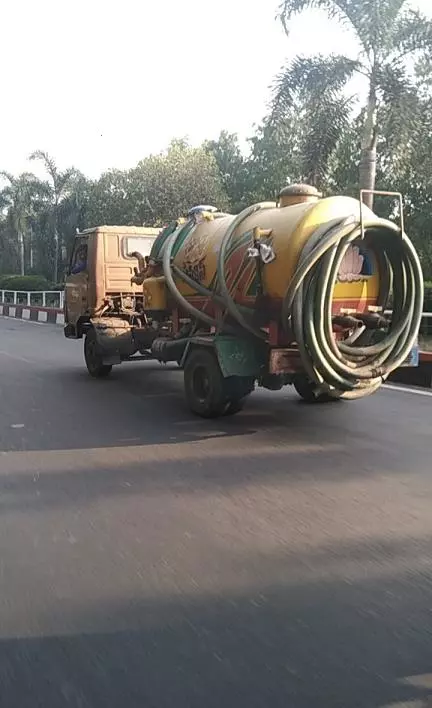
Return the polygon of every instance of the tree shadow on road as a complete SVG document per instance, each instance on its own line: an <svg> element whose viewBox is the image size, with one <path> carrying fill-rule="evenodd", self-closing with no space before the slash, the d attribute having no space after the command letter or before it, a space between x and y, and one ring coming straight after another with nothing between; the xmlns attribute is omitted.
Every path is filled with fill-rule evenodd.
<svg viewBox="0 0 432 708"><path fill-rule="evenodd" d="M282 449L270 439L266 442L260 437L247 449L238 446L238 439L212 440L185 446L157 445L153 448L137 445L129 448L122 454L112 449L103 450L83 450L74 457L71 453L50 455L45 452L3 457L4 470L0 477L0 510L2 514L18 511L42 511L52 508L82 508L96 501L113 498L156 499L182 497L215 493L221 494L255 485L291 485L305 484L312 489L323 482L335 482L374 477L378 472L393 477L406 474L408 461L403 456L369 449L361 442L356 446L337 443L317 444L299 436Z"/></svg>
<svg viewBox="0 0 432 708"><path fill-rule="evenodd" d="M2 705L8 708L120 708L204 708L262 708L266 706L273 708L380 708L403 705L430 706L432 649L430 630L431 586L413 582L413 576L390 573L387 577L348 581L328 579L319 583L251 583L239 593L223 591L218 595L164 597L145 600L137 598L67 611L68 632L50 631L51 636L32 638L11 638L0 641L0 688Z"/></svg>

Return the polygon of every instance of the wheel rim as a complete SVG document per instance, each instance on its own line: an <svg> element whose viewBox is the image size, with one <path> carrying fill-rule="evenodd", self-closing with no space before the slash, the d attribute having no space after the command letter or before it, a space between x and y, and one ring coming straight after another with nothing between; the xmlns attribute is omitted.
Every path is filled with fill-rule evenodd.
<svg viewBox="0 0 432 708"><path fill-rule="evenodd" d="M210 378L207 371L205 367L199 366L194 369L192 380L194 394L198 400L202 403L206 401L209 395L211 387L210 384Z"/></svg>

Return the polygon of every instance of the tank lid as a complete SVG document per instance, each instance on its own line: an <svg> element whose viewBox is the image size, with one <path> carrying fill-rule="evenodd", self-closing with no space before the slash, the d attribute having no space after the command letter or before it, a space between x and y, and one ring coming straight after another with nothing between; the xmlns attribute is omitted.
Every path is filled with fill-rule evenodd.
<svg viewBox="0 0 432 708"><path fill-rule="evenodd" d="M279 194L279 198L284 196L293 197L299 196L300 197L310 197L321 198L322 194L314 186L302 183L298 184L289 185L285 187L281 190Z"/></svg>

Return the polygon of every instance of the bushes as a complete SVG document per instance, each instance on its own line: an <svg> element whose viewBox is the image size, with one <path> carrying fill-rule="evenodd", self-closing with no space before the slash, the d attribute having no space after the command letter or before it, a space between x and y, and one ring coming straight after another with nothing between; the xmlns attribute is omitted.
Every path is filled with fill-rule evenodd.
<svg viewBox="0 0 432 708"><path fill-rule="evenodd" d="M432 281L425 281L424 286L424 311L431 312L432 312Z"/></svg>
<svg viewBox="0 0 432 708"><path fill-rule="evenodd" d="M44 301L42 291L63 291L64 285L60 284L55 287L43 276L37 275L28 275L24 276L18 275L0 275L0 290L8 291L5 295L4 303L26 304L34 306L60 307L60 295L48 292L47 293ZM26 292L32 292L28 301ZM18 291L17 297L13 293Z"/></svg>
<svg viewBox="0 0 432 708"><path fill-rule="evenodd" d="M34 275L20 276L22 275L0 275L0 290L24 291L46 291L51 289L51 284L44 276Z"/></svg>

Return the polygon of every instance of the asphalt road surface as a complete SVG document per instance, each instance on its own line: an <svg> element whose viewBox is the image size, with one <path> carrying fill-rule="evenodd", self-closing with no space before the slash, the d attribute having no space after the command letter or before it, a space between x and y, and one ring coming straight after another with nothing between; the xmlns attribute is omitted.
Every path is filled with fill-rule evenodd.
<svg viewBox="0 0 432 708"><path fill-rule="evenodd" d="M83 366L81 342L66 342L61 328L0 319L0 708L351 708L418 707L432 703L432 397L387 389L363 401L309 407L300 403L290 388L278 393L258 391L240 416L209 422L192 417L183 403L181 371L152 363L118 367L109 381L90 380Z"/></svg>

